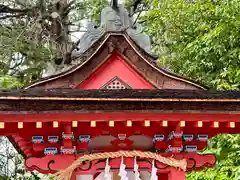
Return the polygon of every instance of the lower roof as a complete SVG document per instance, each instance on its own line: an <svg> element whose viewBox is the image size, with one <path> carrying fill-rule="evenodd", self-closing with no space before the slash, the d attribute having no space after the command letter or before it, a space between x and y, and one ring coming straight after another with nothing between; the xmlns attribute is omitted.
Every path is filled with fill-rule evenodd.
<svg viewBox="0 0 240 180"><path fill-rule="evenodd" d="M189 90L166 89L162 90L160 89L144 90L135 89L121 90L91 90L69 89L49 89L51 90L38 89L21 90L8 90L0 92L0 114L16 114L30 112L44 113L55 112L61 113L65 112L84 113L86 112L91 113L102 112L100 113L115 112L155 113L170 112L199 112L201 113L214 112L235 113L240 114L240 92L226 91Z"/></svg>
<svg viewBox="0 0 240 180"><path fill-rule="evenodd" d="M21 90L23 89L17 90L18 89L12 90L0 90L0 99L3 100L11 99L14 100L22 99L29 100L86 100L107 100L111 101L115 100L138 101L199 101L232 101L236 102L236 101L240 102L240 91L221 91L199 90L177 89L132 89L110 90L106 89L96 90L67 89L48 89L32 88L34 89Z"/></svg>
<svg viewBox="0 0 240 180"><path fill-rule="evenodd" d="M172 84L181 84L181 86L187 86L188 89L208 89L208 88L193 81L182 77L172 73L165 69L160 67L155 58L151 57L131 39L126 32L107 32L98 40L86 51L81 55L75 59L71 61L71 63L66 65L62 72L40 79L37 81L27 85L22 88L27 89L38 86L39 87L56 87L56 80L59 84L64 82L58 82L62 79L67 78L69 82L75 84L79 84L85 80L91 74L102 64L104 63L108 56L112 55L113 52L117 52L123 58L136 69L136 71L153 84L158 88L163 88L164 81L169 87L169 81L173 81ZM79 78L72 78L76 75Z"/></svg>

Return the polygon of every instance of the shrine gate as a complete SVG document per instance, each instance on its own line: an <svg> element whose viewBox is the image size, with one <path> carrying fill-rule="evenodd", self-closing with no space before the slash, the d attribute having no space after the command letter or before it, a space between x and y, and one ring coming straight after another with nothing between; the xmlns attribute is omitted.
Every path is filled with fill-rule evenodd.
<svg viewBox="0 0 240 180"><path fill-rule="evenodd" d="M130 22L123 7L117 12L109 6L102 10L101 26L97 28L89 24L87 33L83 35L79 50L73 53L71 64L62 64L62 71L56 71L51 75L26 86L19 90L6 90L0 92L0 134L8 137L17 150L24 156L26 170L31 171L36 170L43 174L57 173L58 179L87 180L117 179L142 180L156 179L167 180L185 180L187 172L194 170L201 170L215 165L216 159L213 154L199 154L198 151L207 147L208 139L219 133L240 133L240 92L212 91L197 83L174 74L160 67L157 63L155 54L150 51L150 37L138 32Z"/></svg>

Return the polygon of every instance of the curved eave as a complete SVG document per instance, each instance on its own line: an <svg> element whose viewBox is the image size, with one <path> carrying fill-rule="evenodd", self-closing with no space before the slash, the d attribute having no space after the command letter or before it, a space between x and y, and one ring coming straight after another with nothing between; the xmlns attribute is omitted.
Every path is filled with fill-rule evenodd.
<svg viewBox="0 0 240 180"><path fill-rule="evenodd" d="M83 62L79 64L74 66L68 70L64 72L43 78L26 86L23 87L23 89L28 89L39 85L48 82L67 76L81 68L92 59L92 58L107 41L110 37L111 36L123 36L125 39L139 56L150 66L157 71L165 76L175 80L181 81L191 85L199 89L204 89L204 90L208 89L208 88L197 83L193 81L174 74L167 71L157 66L154 57L152 57L139 47L125 32L118 33L112 32L108 32L101 38L92 45L92 46L96 45L97 47L95 51ZM76 59L81 59L81 57L88 53L88 52L92 47L82 55L78 58ZM149 60L147 59L151 59L151 63Z"/></svg>
<svg viewBox="0 0 240 180"><path fill-rule="evenodd" d="M16 142L12 136L7 136L8 139L16 150L19 154L21 154L25 159L27 157L21 149L20 147Z"/></svg>

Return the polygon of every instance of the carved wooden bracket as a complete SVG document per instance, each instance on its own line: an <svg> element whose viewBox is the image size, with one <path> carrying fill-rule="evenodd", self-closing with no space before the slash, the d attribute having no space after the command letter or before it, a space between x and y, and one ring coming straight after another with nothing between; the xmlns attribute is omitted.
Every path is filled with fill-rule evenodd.
<svg viewBox="0 0 240 180"><path fill-rule="evenodd" d="M26 159L25 164L27 170L31 171L36 170L44 174L50 173L54 173L62 169L64 169L71 165L71 164L82 155L50 155L40 158L31 157ZM194 153L162 153L163 156L168 157L172 157L179 160L183 159L187 159L187 171L197 170L201 170L207 167L213 167L216 162L216 157L212 154L208 154L202 155ZM97 160L90 162L86 162L75 170L79 174L86 174L94 172L100 172L104 171L105 165L105 159L101 160ZM152 165L152 161L149 159L141 158L137 159L139 167L139 170L151 171ZM118 170L120 164L121 158L114 159L110 159L109 162L111 167L111 171ZM170 166L163 164L159 162L155 162L155 167L158 169L159 173L166 172L168 168L172 168ZM134 162L134 158L126 158L125 163L126 165L126 169L133 169Z"/></svg>

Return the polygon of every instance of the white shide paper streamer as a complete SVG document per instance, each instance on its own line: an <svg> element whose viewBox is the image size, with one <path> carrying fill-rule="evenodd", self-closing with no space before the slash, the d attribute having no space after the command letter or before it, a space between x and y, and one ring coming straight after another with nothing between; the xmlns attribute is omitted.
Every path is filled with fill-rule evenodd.
<svg viewBox="0 0 240 180"><path fill-rule="evenodd" d="M134 159L134 180L142 180L140 178L140 174L138 170L139 166L137 163L136 156Z"/></svg>
<svg viewBox="0 0 240 180"><path fill-rule="evenodd" d="M112 178L110 170L111 168L109 164L109 159L107 159L106 162L106 164L104 172L104 180L112 180Z"/></svg>
<svg viewBox="0 0 240 180"><path fill-rule="evenodd" d="M152 167L151 176L150 180L158 180L157 171L157 169L154 164L155 162L153 159L152 163Z"/></svg>
<svg viewBox="0 0 240 180"><path fill-rule="evenodd" d="M120 180L128 180L127 173L126 169L125 171L126 166L123 161L123 157L122 157L120 166L119 175L121 178Z"/></svg>

